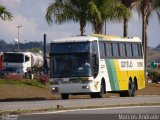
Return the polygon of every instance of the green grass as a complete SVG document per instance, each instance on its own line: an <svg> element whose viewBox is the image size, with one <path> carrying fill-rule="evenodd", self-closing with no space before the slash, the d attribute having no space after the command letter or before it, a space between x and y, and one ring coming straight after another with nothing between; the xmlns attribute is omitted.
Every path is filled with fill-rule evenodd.
<svg viewBox="0 0 160 120"><path fill-rule="evenodd" d="M41 88L48 88L48 84L43 84L41 83L37 80L26 79L20 80L8 80L0 79L0 85L10 84L15 85L24 85L36 87Z"/></svg>

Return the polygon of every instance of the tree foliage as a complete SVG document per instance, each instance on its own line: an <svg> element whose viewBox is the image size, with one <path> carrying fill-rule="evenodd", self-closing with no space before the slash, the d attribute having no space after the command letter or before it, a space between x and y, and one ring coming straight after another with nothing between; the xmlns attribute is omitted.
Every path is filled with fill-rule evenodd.
<svg viewBox="0 0 160 120"><path fill-rule="evenodd" d="M124 15L126 16L130 15L130 14L127 8L121 4L118 0L55 0L55 2L51 3L47 9L46 18L47 21L50 26L54 21L57 23L62 24L62 23L71 21L75 22L79 22L80 26L81 35L85 34L84 33L84 29L86 25L87 22L91 24L95 33L102 33L102 31L103 25L106 20L109 21L117 19L117 20L121 20L124 16Z"/></svg>
<svg viewBox="0 0 160 120"><path fill-rule="evenodd" d="M1 5L0 6L0 18L5 21L7 21L5 20L9 21L13 19L13 16L11 12L6 9L7 8Z"/></svg>

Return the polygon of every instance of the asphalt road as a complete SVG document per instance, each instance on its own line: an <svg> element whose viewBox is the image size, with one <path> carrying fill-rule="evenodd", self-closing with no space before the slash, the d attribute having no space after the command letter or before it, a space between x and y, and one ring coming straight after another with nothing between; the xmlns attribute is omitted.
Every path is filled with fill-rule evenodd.
<svg viewBox="0 0 160 120"><path fill-rule="evenodd" d="M91 99L77 99L59 100L54 100L36 101L26 101L4 102L0 102L0 111L8 111L25 110L33 110L40 109L53 108L57 108L57 106L59 106L63 108L68 108L68 107L72 108L81 107L96 107L118 105L124 105L137 104L154 103L160 103L160 96L140 96L136 97L117 97L109 98Z"/></svg>
<svg viewBox="0 0 160 120"><path fill-rule="evenodd" d="M91 109L77 110L59 111L53 112L39 113L28 115L24 115L18 116L18 120L108 120L106 119L113 120L127 119L131 120L135 119L137 120L141 120L145 119L146 120L150 119L159 120L160 118L160 106L134 106L130 107L121 107L103 108Z"/></svg>

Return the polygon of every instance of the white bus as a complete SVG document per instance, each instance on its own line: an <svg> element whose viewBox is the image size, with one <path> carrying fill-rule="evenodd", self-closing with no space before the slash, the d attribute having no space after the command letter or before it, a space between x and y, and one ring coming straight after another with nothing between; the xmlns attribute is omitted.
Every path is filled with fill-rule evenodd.
<svg viewBox="0 0 160 120"><path fill-rule="evenodd" d="M135 96L135 90L141 89L145 87L144 66L144 61L142 45L141 41L138 37L128 38L124 38L117 36L110 36L95 34L87 36L80 36L70 37L54 40L50 43L50 85L52 93L60 93L63 100L64 99L68 99L70 94L74 95L83 94L89 94L93 98L101 98L107 92L118 92L121 97L128 96Z"/></svg>

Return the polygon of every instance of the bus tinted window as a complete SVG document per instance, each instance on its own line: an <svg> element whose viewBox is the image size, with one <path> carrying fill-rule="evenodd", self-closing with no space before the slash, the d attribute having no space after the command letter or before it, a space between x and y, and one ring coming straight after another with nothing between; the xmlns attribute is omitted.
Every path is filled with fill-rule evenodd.
<svg viewBox="0 0 160 120"><path fill-rule="evenodd" d="M63 53L78 52L90 52L90 47L91 49L90 44L89 42L79 42L77 43L69 43L71 44L67 43L56 43L52 44L51 48L51 52L54 53Z"/></svg>
<svg viewBox="0 0 160 120"><path fill-rule="evenodd" d="M126 55L125 44L124 43L120 43L119 46L120 56L122 57L126 57Z"/></svg>
<svg viewBox="0 0 160 120"><path fill-rule="evenodd" d="M97 54L98 52L97 42L93 42L92 45L92 52L93 54Z"/></svg>
<svg viewBox="0 0 160 120"><path fill-rule="evenodd" d="M100 53L100 57L103 58L105 57L105 46L104 48L105 44L106 43L100 43L99 45Z"/></svg>
<svg viewBox="0 0 160 120"><path fill-rule="evenodd" d="M138 46L139 57L140 55L142 57L143 56L142 49L142 45L140 43Z"/></svg>
<svg viewBox="0 0 160 120"><path fill-rule="evenodd" d="M51 51L54 53L68 53L69 51L69 45L67 44L60 43L58 44L52 44Z"/></svg>
<svg viewBox="0 0 160 120"><path fill-rule="evenodd" d="M127 57L132 57L132 48L130 43L126 43L126 49Z"/></svg>
<svg viewBox="0 0 160 120"><path fill-rule="evenodd" d="M113 45L113 56L115 57L119 57L119 55L118 44L116 43L111 44Z"/></svg>
<svg viewBox="0 0 160 120"><path fill-rule="evenodd" d="M113 56L112 53L112 44L110 43L106 43L106 56L108 57L112 57Z"/></svg>
<svg viewBox="0 0 160 120"><path fill-rule="evenodd" d="M138 57L139 56L138 49L138 44L132 44L133 52L133 57Z"/></svg>

